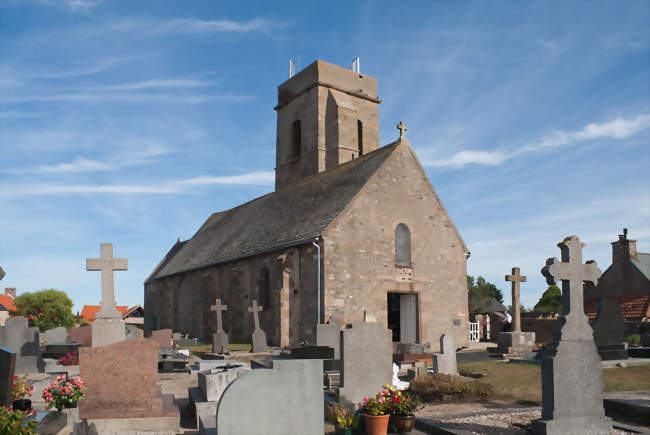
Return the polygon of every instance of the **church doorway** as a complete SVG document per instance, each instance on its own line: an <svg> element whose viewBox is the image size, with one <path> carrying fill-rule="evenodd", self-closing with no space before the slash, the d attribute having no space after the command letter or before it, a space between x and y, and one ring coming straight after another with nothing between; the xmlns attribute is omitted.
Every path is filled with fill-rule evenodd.
<svg viewBox="0 0 650 435"><path fill-rule="evenodd" d="M418 295L415 293L404 293L388 292L387 298L388 328L392 330L392 338L393 342L413 343L418 343Z"/></svg>

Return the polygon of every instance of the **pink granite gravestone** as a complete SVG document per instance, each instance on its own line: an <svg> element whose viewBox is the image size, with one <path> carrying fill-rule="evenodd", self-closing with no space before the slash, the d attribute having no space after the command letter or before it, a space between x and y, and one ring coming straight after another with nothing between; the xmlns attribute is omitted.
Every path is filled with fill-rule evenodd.
<svg viewBox="0 0 650 435"><path fill-rule="evenodd" d="M173 344L172 339L172 329L162 329L160 330L156 330L152 332L150 339L158 344L160 348L171 348Z"/></svg>
<svg viewBox="0 0 650 435"><path fill-rule="evenodd" d="M68 334L68 340L72 342L78 343L82 346L92 346L92 329L91 325L82 325L84 326L75 327L71 328Z"/></svg>
<svg viewBox="0 0 650 435"><path fill-rule="evenodd" d="M134 339L99 347L79 349L80 367L80 375L86 384L87 390L85 397L79 402L79 416L83 419L115 419L134 418L179 417L178 408L174 405L172 396L160 394L156 385L157 378L158 348L157 343L142 339Z"/></svg>

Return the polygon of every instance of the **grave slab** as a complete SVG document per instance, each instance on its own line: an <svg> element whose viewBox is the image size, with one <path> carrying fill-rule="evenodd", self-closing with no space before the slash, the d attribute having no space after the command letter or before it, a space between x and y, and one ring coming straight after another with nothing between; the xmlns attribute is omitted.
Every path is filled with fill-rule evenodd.
<svg viewBox="0 0 650 435"><path fill-rule="evenodd" d="M593 332L584 313L583 292L583 282L590 282L596 285L601 273L594 261L582 262L582 244L577 236L569 236L557 245L561 251L561 260L554 258L548 258L542 272L550 286L562 281L563 313L560 317L553 342L545 351L542 360L542 418L532 422L533 434L610 434L612 430L612 421L605 416L603 405L603 386L601 362L593 338Z"/></svg>
<svg viewBox="0 0 650 435"><path fill-rule="evenodd" d="M290 434L319 435L324 434L322 375L322 360L274 360L272 369L258 369L240 373L239 377L226 389L220 399L216 417L217 434L280 435ZM249 414L252 418L241 418Z"/></svg>
<svg viewBox="0 0 650 435"><path fill-rule="evenodd" d="M315 325L314 330L315 341L317 346L327 346L334 349L334 355L333 359L340 360L340 327L335 323L330 323L328 324L319 324Z"/></svg>
<svg viewBox="0 0 650 435"><path fill-rule="evenodd" d="M28 319L24 317L19 316L8 318L4 326L0 327L0 346L16 353L15 373L38 373L42 371L43 367L43 363L41 357L39 341L39 332L38 328L28 326Z"/></svg>
<svg viewBox="0 0 650 435"><path fill-rule="evenodd" d="M237 364L229 364L202 372L197 373L199 387L202 392L204 400L209 401L218 401L227 387L238 377L241 372L250 370L249 365Z"/></svg>
<svg viewBox="0 0 650 435"><path fill-rule="evenodd" d="M76 326L70 329L68 336L68 341L76 343L79 343L80 346L92 346L92 329L91 325L84 325L82 326Z"/></svg>
<svg viewBox="0 0 650 435"><path fill-rule="evenodd" d="M95 320L92 325L92 346L96 347L109 345L121 341L125 340L125 330L124 321L120 318L101 318Z"/></svg>
<svg viewBox="0 0 650 435"><path fill-rule="evenodd" d="M599 301L599 308L598 315L591 326L593 330L593 337L599 354L602 360L615 360L626 359L628 356L627 348L624 342L625 321L619 305L605 298Z"/></svg>
<svg viewBox="0 0 650 435"><path fill-rule="evenodd" d="M11 350L0 347L0 406L11 406L11 393L13 384L13 380L15 368L16 354Z"/></svg>
<svg viewBox="0 0 650 435"><path fill-rule="evenodd" d="M365 397L372 397L383 385L392 383L392 331L378 323L370 322L363 322L341 331L341 356L343 369L341 377L343 387L338 390L339 399L346 404L357 404Z"/></svg>
<svg viewBox="0 0 650 435"><path fill-rule="evenodd" d="M151 341L156 342L161 349L167 349L172 348L173 344L172 337L172 329L162 329L158 330L152 331L150 339Z"/></svg>
<svg viewBox="0 0 650 435"><path fill-rule="evenodd" d="M129 324L125 324L125 339L127 340L144 338L144 331L136 326L134 325Z"/></svg>
<svg viewBox="0 0 650 435"><path fill-rule="evenodd" d="M500 332L497 336L498 347L489 349L493 356L497 356L503 359L516 358L522 358L525 353L532 351L535 345L535 332L528 332L514 331L512 332Z"/></svg>
<svg viewBox="0 0 650 435"><path fill-rule="evenodd" d="M164 419L168 417L175 419L177 427L179 423L179 409L174 405L172 395L161 395L156 385L157 375L158 345L147 340L138 339L118 342L107 346L80 349L80 375L86 384L87 390L86 397L79 402L80 418L93 419ZM124 391L128 385L128 394Z"/></svg>

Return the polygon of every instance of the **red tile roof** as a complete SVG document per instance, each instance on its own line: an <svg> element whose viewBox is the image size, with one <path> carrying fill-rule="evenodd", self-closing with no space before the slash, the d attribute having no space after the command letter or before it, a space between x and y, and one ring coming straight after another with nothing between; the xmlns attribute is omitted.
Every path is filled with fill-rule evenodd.
<svg viewBox="0 0 650 435"><path fill-rule="evenodd" d="M90 323L94 321L96 313L101 309L101 305L85 305L82 309L81 316L86 322ZM115 306L123 315L128 311L128 306Z"/></svg>
<svg viewBox="0 0 650 435"><path fill-rule="evenodd" d="M650 294L624 294L622 295L617 295L607 296L606 299L618 304L620 307L626 321L632 321L639 320L650 317ZM598 299L593 299L585 303L585 312L591 321L596 317L598 309Z"/></svg>
<svg viewBox="0 0 650 435"><path fill-rule="evenodd" d="M10 296L5 294L0 294L0 305L4 306L7 310L11 311L15 311L16 307L14 303L14 299Z"/></svg>

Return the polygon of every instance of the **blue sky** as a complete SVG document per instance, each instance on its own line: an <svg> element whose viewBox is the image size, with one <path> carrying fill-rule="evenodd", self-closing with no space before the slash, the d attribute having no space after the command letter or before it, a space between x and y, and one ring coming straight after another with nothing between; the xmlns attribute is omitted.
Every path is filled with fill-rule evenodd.
<svg viewBox="0 0 650 435"><path fill-rule="evenodd" d="M0 5L0 263L7 273L0 287L18 287L18 293L46 288L64 289L74 300L76 310L100 300L100 273L85 271L85 258L98 257L100 242L113 242L116 256L129 258L129 271L115 273L118 304L131 305L142 302L144 280L178 237L188 239L211 213L232 207L273 190L277 86L288 78L288 58L297 59L299 39L302 68L318 58L344 66L359 55L362 72L379 80L380 143L385 146L398 136L395 126L401 119L409 126L408 137L472 254L467 271L496 283L509 298L509 285L503 278L516 265L530 278L522 287L522 303L532 307L546 286L539 271L548 257L560 255L555 243L574 233L586 243L584 259L596 259L603 272L611 262L611 243L626 226L641 252L650 252L650 5L647 1L605 2L240 2L193 2L64 0L2 1Z"/></svg>

